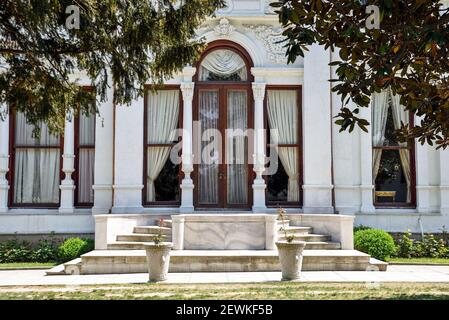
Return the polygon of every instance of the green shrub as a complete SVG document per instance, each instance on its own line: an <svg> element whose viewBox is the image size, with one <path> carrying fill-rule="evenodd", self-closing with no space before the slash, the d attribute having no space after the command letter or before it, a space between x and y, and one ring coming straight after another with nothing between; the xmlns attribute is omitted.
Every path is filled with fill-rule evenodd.
<svg viewBox="0 0 449 320"><path fill-rule="evenodd" d="M59 259L65 262L72 260L94 249L94 241L91 239L69 238L60 245L58 249L58 253Z"/></svg>
<svg viewBox="0 0 449 320"><path fill-rule="evenodd" d="M32 252L30 244L26 242L19 242L16 240L10 240L0 244L0 263L28 262L31 261L31 252Z"/></svg>
<svg viewBox="0 0 449 320"><path fill-rule="evenodd" d="M414 256L415 252L415 246L414 241L411 237L411 233L412 232L408 231L402 235L398 241L397 249L397 253L398 257L405 258L411 258Z"/></svg>
<svg viewBox="0 0 449 320"><path fill-rule="evenodd" d="M354 230L354 233L361 230L365 230L372 229L371 227L363 225L357 225L359 226L355 226L353 230Z"/></svg>
<svg viewBox="0 0 449 320"><path fill-rule="evenodd" d="M58 250L54 242L55 241L45 239L40 241L34 249L31 254L31 261L34 262L50 262L57 261L58 259Z"/></svg>
<svg viewBox="0 0 449 320"><path fill-rule="evenodd" d="M391 235L386 232L382 230L374 229L366 229L357 231L354 236L355 248L370 255L375 258L380 260L384 260L395 254L396 248L394 241Z"/></svg>
<svg viewBox="0 0 449 320"><path fill-rule="evenodd" d="M442 258L447 257L449 253L449 249L444 239L436 239L433 234L425 234L422 241L417 241L415 247L414 253L413 257L421 257Z"/></svg>

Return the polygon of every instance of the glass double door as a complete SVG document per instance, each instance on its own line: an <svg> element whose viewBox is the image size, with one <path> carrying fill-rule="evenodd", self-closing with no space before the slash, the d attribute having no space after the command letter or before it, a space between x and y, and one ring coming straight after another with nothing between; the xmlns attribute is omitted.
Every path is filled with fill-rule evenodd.
<svg viewBox="0 0 449 320"><path fill-rule="evenodd" d="M194 146L196 162L195 169L195 204L197 208L250 208L252 201L252 167L248 160L252 153L250 139L247 129L253 128L252 105L250 94L250 87L246 85L198 85L196 91L194 119L198 128L196 129L199 135Z"/></svg>

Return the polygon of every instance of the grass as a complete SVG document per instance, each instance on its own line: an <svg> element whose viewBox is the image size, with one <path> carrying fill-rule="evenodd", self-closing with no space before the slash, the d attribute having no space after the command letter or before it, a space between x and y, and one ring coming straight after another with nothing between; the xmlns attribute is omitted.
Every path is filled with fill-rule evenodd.
<svg viewBox="0 0 449 320"><path fill-rule="evenodd" d="M449 266L449 258L391 258L386 262L392 263L390 262L401 264L448 264Z"/></svg>
<svg viewBox="0 0 449 320"><path fill-rule="evenodd" d="M225 299L235 300L242 299L256 300L261 299L269 299L334 300L338 299L345 300L365 299L374 300L380 299L409 300L413 299L428 300L432 299L449 300L449 284L437 283L383 283L379 284L359 283L296 283L274 282L272 283L234 284L142 284L116 285L60 286L16 287L0 287L0 300L22 299L31 300L73 300L142 300L149 299L153 300L162 299L178 300Z"/></svg>
<svg viewBox="0 0 449 320"><path fill-rule="evenodd" d="M52 267L57 265L57 263L51 262L42 263L34 262L22 262L20 263L0 263L0 270L3 269L24 269L43 268L47 268Z"/></svg>

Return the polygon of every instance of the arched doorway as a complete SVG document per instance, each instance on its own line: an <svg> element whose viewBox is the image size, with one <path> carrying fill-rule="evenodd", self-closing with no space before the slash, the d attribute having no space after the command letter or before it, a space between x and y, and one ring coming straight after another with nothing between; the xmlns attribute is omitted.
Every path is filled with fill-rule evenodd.
<svg viewBox="0 0 449 320"><path fill-rule="evenodd" d="M197 127L196 131L199 135L194 144L196 164L194 169L195 191L194 200L196 208L232 208L249 209L252 204L252 190L253 172L251 163L252 148L251 135L247 135L247 130L253 128L253 101L251 89L252 76L250 70L253 64L247 52L240 46L234 43L226 41L216 41L209 44L196 66L197 72L194 78L195 84L194 107L193 118Z"/></svg>

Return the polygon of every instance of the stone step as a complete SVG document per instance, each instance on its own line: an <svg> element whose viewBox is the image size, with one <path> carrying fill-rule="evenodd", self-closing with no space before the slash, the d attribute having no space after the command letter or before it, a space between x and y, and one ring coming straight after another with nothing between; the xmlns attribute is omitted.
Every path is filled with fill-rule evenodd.
<svg viewBox="0 0 449 320"><path fill-rule="evenodd" d="M165 235L171 235L172 231L172 229L168 227L152 226L136 226L138 227L134 227L134 231L132 231L136 234L157 234L160 232Z"/></svg>
<svg viewBox="0 0 449 320"><path fill-rule="evenodd" d="M280 271L278 252L273 250L172 250L170 260L170 272L256 272ZM147 273L146 254L144 250L96 250L81 256L82 264L80 268L81 274L111 274L134 273ZM305 250L303 257L303 271L365 271L370 264L370 255L354 250Z"/></svg>
<svg viewBox="0 0 449 320"><path fill-rule="evenodd" d="M117 235L116 241L117 239L118 243L119 241L132 242L152 242L154 238L158 236L158 234L142 234L134 233L136 234L121 235ZM163 240L166 241L171 241L171 235L166 235L168 236L164 236Z"/></svg>
<svg viewBox="0 0 449 320"><path fill-rule="evenodd" d="M110 243L106 246L108 250L143 250L145 242L129 242L119 241L121 242ZM308 242L304 250L337 250L341 249L341 244L337 242L320 242Z"/></svg>
<svg viewBox="0 0 449 320"><path fill-rule="evenodd" d="M294 240L298 241L313 242L329 242L331 239L332 238L328 235L313 234L299 235L294 234ZM285 241L286 239L285 235L283 234L279 234L278 239L282 241Z"/></svg>
<svg viewBox="0 0 449 320"><path fill-rule="evenodd" d="M285 228L289 233L302 234L310 234L313 232L313 228L311 227L306 227L292 226L288 226ZM280 234L283 233L283 229L284 229L281 225L278 230L279 235Z"/></svg>
<svg viewBox="0 0 449 320"><path fill-rule="evenodd" d="M341 248L341 244L338 242L326 242L316 241L314 242L307 242L305 249L306 250L340 250Z"/></svg>

